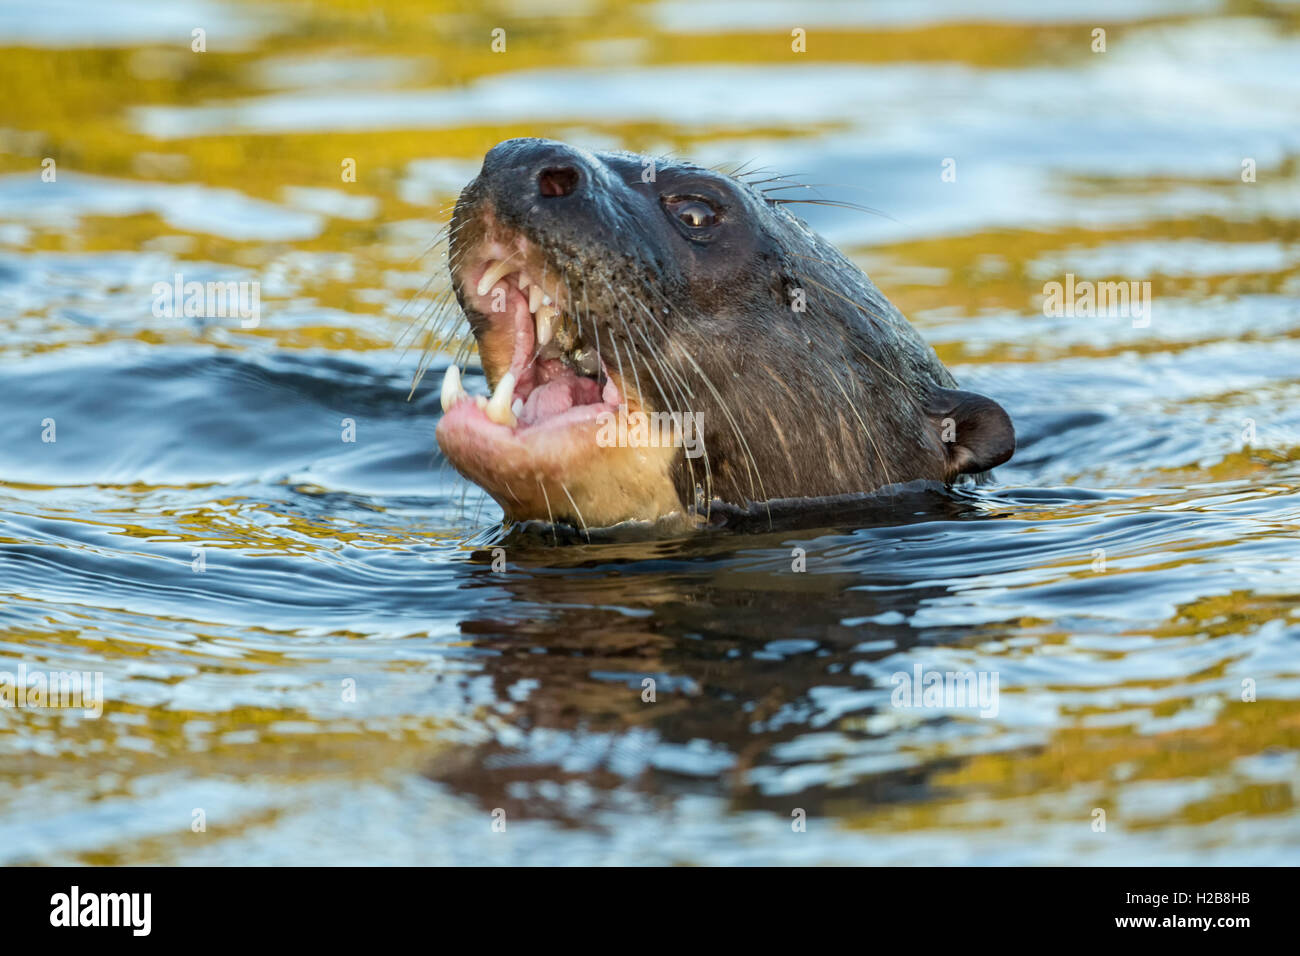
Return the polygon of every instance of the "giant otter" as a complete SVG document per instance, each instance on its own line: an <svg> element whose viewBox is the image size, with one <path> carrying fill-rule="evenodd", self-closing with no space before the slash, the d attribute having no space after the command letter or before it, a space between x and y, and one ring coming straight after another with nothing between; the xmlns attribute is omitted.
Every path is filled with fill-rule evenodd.
<svg viewBox="0 0 1300 956"><path fill-rule="evenodd" d="M480 173L461 193L450 225L448 255L455 293L475 338L492 397L466 395L454 364L444 377L438 442L450 463L499 502L509 520L537 519L588 528L679 515L697 521L715 501L740 506L780 499L837 496L921 478L949 483L964 473L977 475L1011 458L1016 443L1010 417L994 400L961 390L930 348L860 270L759 186L712 170L620 152L594 153L548 139L513 139L488 151Z"/></svg>

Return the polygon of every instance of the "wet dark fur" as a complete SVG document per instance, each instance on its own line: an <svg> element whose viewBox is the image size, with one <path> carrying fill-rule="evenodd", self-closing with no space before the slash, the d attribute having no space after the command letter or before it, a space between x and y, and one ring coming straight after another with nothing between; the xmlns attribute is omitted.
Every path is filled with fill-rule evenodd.
<svg viewBox="0 0 1300 956"><path fill-rule="evenodd" d="M450 255L454 269L459 251L473 247L482 234L481 214L489 208L503 227L523 233L547 251L551 268L564 276L585 334L595 333L608 367L623 370L626 391L640 389L651 409L702 412L707 457L692 461L681 455L673 476L681 501L689 507L716 498L736 503L870 491L885 485L918 478L950 481L962 472L978 473L1010 457L1015 439L1005 412L991 400L961 391L935 354L864 273L765 191L731 176L683 163L657 161L652 184L641 180L651 160L631 153L591 153L546 140L510 140L488 152L481 174L462 193L452 221ZM692 236L663 207L668 196L705 196L721 209L721 223L707 235ZM539 169L548 167L577 168L580 188L561 198L541 196L535 185ZM941 441L943 418L956 427L956 441ZM806 299L805 313L790 307L800 288ZM487 318L468 310L470 323L478 328Z"/></svg>

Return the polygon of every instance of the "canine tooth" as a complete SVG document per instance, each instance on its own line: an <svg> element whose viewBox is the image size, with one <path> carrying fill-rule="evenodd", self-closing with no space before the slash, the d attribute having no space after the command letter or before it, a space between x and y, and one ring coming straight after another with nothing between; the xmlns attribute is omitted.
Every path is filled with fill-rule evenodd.
<svg viewBox="0 0 1300 956"><path fill-rule="evenodd" d="M476 291L479 296L486 295L500 279L509 273L511 267L508 259L502 259L488 266L478 284Z"/></svg>
<svg viewBox="0 0 1300 956"><path fill-rule="evenodd" d="M529 290L529 311L535 314L542 303L544 294L540 286L533 284Z"/></svg>
<svg viewBox="0 0 1300 956"><path fill-rule="evenodd" d="M506 372L499 381L496 388L487 403L485 410L487 417L494 422L512 427L516 424L515 416L511 409L513 394L516 378L512 372Z"/></svg>
<svg viewBox="0 0 1300 956"><path fill-rule="evenodd" d="M553 306L540 306L536 314L536 336L538 348L545 346L553 338L558 318L558 311Z"/></svg>
<svg viewBox="0 0 1300 956"><path fill-rule="evenodd" d="M448 366L443 379L441 393L441 404L444 412L450 410L460 398L467 395L461 383L460 371L457 365L453 363Z"/></svg>

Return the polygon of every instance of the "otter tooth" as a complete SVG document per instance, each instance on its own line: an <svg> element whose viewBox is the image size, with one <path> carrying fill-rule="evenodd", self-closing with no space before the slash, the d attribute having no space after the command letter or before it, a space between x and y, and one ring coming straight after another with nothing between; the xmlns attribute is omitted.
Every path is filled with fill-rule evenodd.
<svg viewBox="0 0 1300 956"><path fill-rule="evenodd" d="M529 311L535 314L542 303L544 293L539 285L533 285L529 290Z"/></svg>
<svg viewBox="0 0 1300 956"><path fill-rule="evenodd" d="M558 319L558 311L550 306L540 306L536 313L536 335L537 345L540 349L550 342L553 337Z"/></svg>
<svg viewBox="0 0 1300 956"><path fill-rule="evenodd" d="M553 304L552 297L548 294L544 294L542 298L542 304L549 306Z"/></svg>
<svg viewBox="0 0 1300 956"><path fill-rule="evenodd" d="M487 406L488 401L487 397L480 395L473 396L473 397L477 407L481 410L485 410Z"/></svg>
<svg viewBox="0 0 1300 956"><path fill-rule="evenodd" d="M523 408L523 401L519 398L515 398L511 408L512 413L517 417L515 418L521 417Z"/></svg>
<svg viewBox="0 0 1300 956"><path fill-rule="evenodd" d="M499 381L485 408L485 414L493 422L511 427L516 424L515 416L511 409L513 394L516 378L512 372L506 372Z"/></svg>
<svg viewBox="0 0 1300 956"><path fill-rule="evenodd" d="M461 383L460 371L457 365L453 363L448 366L443 379L441 393L441 405L444 412L448 411L463 397L468 396Z"/></svg>
<svg viewBox="0 0 1300 956"><path fill-rule="evenodd" d="M485 271L477 286L476 292L480 296L486 295L495 285L499 281L510 271L509 260L503 259L489 265Z"/></svg>

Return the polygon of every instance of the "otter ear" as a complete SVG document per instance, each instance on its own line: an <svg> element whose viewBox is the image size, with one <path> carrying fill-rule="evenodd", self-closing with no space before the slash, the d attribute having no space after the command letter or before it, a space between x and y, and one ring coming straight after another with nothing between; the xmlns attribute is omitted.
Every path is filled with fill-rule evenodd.
<svg viewBox="0 0 1300 956"><path fill-rule="evenodd" d="M987 397L975 393L954 389L934 388L925 409L946 454L948 478L964 473L977 473L986 471L1010 459L1015 450L1015 433L1010 417L1000 405Z"/></svg>

